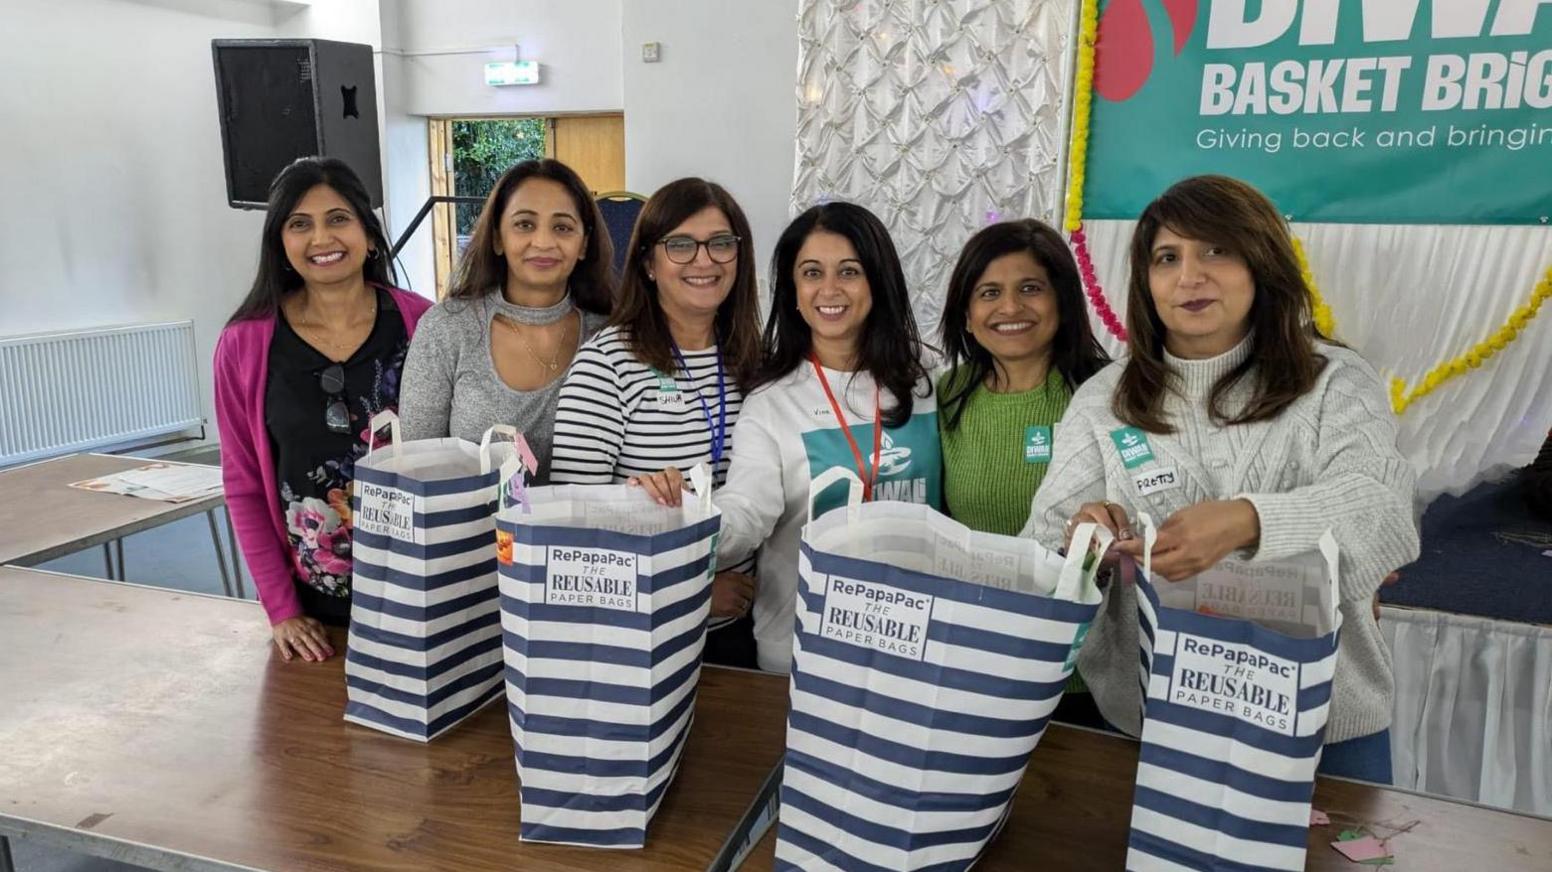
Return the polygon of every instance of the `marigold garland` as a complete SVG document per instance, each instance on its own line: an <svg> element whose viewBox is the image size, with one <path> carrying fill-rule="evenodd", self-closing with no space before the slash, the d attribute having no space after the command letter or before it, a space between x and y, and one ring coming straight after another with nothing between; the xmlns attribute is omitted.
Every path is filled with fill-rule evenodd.
<svg viewBox="0 0 1552 872"><path fill-rule="evenodd" d="M1397 375L1392 377L1389 386L1391 404L1395 414L1400 415L1414 402L1432 392L1445 382L1481 365L1510 344L1537 314L1542 304L1552 296L1552 268L1549 268L1533 290L1528 301L1513 312L1502 326L1487 339L1478 343L1462 355L1437 365L1427 372L1421 381L1409 390L1405 381Z"/></svg>
<svg viewBox="0 0 1552 872"><path fill-rule="evenodd" d="M1298 236L1290 234L1294 250L1301 276L1311 296L1313 320L1320 334L1329 338L1335 338L1335 320L1332 311L1324 299L1317 285L1302 242Z"/></svg>
<svg viewBox="0 0 1552 872"><path fill-rule="evenodd" d="M1086 295L1105 328L1120 342L1125 343L1128 337L1124 325L1108 302L1098 279L1082 223L1082 210L1093 87L1099 14L1097 0L1084 0L1080 16L1079 47L1076 70L1073 127L1069 156L1069 179L1064 226L1070 235Z"/></svg>
<svg viewBox="0 0 1552 872"><path fill-rule="evenodd" d="M1127 342L1127 332L1106 298L1095 271L1083 224L1083 199L1090 132L1099 16L1098 0L1083 0L1080 15L1079 42L1075 78L1073 124L1069 152L1069 177L1064 224L1072 243L1086 293L1103 325L1118 341ZM1394 414L1401 415L1411 404L1437 389L1443 383L1481 365L1513 342L1539 311L1542 304L1552 296L1552 268L1548 269L1527 300L1491 336L1471 347L1467 352L1433 367L1410 391L1405 380L1393 375L1388 386ZM1317 285L1301 240L1295 235L1292 239L1301 275L1311 296L1312 314L1317 329L1326 337L1335 337L1335 317Z"/></svg>

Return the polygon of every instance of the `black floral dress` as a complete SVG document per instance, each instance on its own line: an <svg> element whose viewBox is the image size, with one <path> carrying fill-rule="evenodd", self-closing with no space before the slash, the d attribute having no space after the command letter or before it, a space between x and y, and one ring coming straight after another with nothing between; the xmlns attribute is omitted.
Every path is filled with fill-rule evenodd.
<svg viewBox="0 0 1552 872"><path fill-rule="evenodd" d="M336 363L304 341L281 313L269 352L265 412L298 593L305 614L329 624L348 625L350 609L352 518L352 495L355 461L367 452L369 420L381 410L397 408L401 373L409 341L402 317L388 292L377 290L377 318L368 339L344 362L344 390L332 394L325 390L325 371ZM327 425L328 407L342 400L349 412L349 432L336 432Z"/></svg>

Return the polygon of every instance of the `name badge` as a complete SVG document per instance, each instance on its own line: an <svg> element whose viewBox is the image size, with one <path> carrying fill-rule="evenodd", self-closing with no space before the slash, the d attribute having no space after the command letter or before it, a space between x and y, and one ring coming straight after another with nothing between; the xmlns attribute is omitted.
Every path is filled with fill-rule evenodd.
<svg viewBox="0 0 1552 872"><path fill-rule="evenodd" d="M1111 431L1110 435L1124 465L1128 469L1135 468L1154 459L1146 434L1136 427L1124 427Z"/></svg>
<svg viewBox="0 0 1552 872"><path fill-rule="evenodd" d="M680 391L674 378L660 371L654 369L653 371L657 378L657 394L655 401L658 408L683 408L685 404L684 396Z"/></svg>
<svg viewBox="0 0 1552 872"><path fill-rule="evenodd" d="M1049 463L1052 457L1052 432L1049 426L1034 425L1026 428L1024 443L1024 461L1031 464L1040 463Z"/></svg>
<svg viewBox="0 0 1552 872"><path fill-rule="evenodd" d="M1134 482L1138 496L1146 496L1178 487L1180 483L1175 467L1164 467L1166 468L1146 470L1135 475Z"/></svg>

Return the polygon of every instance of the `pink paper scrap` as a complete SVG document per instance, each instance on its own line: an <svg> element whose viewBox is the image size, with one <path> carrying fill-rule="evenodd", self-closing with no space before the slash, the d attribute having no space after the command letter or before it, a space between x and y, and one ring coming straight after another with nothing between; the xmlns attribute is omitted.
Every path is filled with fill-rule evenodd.
<svg viewBox="0 0 1552 872"><path fill-rule="evenodd" d="M1331 846L1354 863L1393 856L1385 843L1371 836L1366 836L1361 839L1331 842Z"/></svg>
<svg viewBox="0 0 1552 872"><path fill-rule="evenodd" d="M516 441L517 450L523 466L528 470L530 474L536 474L538 465L537 460L526 439L520 434Z"/></svg>
<svg viewBox="0 0 1552 872"><path fill-rule="evenodd" d="M1320 826L1329 825L1331 821L1328 815L1323 811L1316 809L1312 809L1310 815L1310 826Z"/></svg>

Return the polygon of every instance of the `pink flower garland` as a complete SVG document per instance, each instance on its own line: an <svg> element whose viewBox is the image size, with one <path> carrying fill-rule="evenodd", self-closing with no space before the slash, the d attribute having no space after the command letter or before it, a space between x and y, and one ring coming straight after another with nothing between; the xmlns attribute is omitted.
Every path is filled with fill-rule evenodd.
<svg viewBox="0 0 1552 872"><path fill-rule="evenodd" d="M1127 343L1128 337L1126 329L1108 302L1100 285L1088 247L1085 232L1081 223L1070 235L1085 291L1093 308L1110 334L1122 343Z"/></svg>

